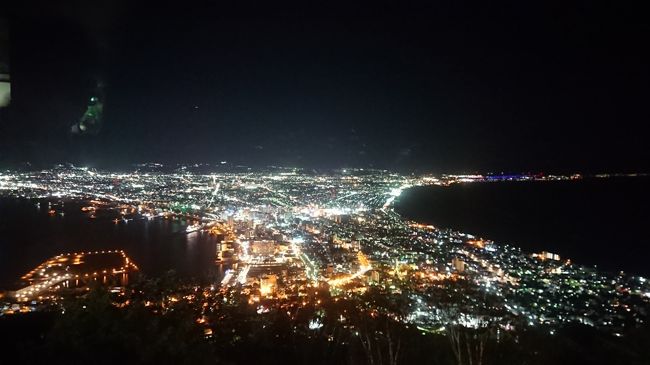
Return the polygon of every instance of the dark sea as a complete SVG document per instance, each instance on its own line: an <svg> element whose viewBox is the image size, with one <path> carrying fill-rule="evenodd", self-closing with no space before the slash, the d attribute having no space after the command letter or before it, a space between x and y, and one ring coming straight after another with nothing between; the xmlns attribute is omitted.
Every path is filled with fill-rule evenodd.
<svg viewBox="0 0 650 365"><path fill-rule="evenodd" d="M80 211L85 204L70 202L53 206L57 213L50 216L47 200L36 200L5 198L0 198L0 289L12 285L23 275L50 257L63 253L93 250L123 249L126 253L139 267L141 272L148 276L157 276L173 269L179 277L194 278L201 280L215 279L222 275L223 267L215 264L217 238L204 232L185 233L187 222L181 219L165 219L160 217L152 220L136 216L131 221L114 223L113 216L98 214L92 219L89 213Z"/></svg>
<svg viewBox="0 0 650 365"><path fill-rule="evenodd" d="M449 228L495 241L519 247L528 252L551 251L582 265L594 265L603 270L650 276L650 177L618 177L608 179L590 178L574 181L471 183L453 185L449 187L432 186L411 188L403 192L395 206L397 211L405 217L423 223L432 224L440 228Z"/></svg>

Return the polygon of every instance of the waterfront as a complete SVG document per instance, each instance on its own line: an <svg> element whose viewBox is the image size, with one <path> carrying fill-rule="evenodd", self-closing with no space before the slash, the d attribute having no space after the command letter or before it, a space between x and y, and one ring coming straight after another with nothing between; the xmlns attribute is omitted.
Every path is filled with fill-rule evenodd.
<svg viewBox="0 0 650 365"><path fill-rule="evenodd" d="M163 297L152 298L161 311L182 300L197 304L196 292L203 291L200 314L212 306L249 304L259 315L275 310L284 315L305 306L324 307L328 301L345 298L396 319L397 313L405 313L400 322L436 332L444 325L459 323L472 328L485 321L504 329L543 326L550 334L566 324L577 323L602 329L617 336L646 321L650 284L646 278L630 274L607 272L578 264L585 261L570 261L551 253L518 249L516 242L482 240L464 232L406 221L394 209L394 204L409 187L434 185L445 186L490 179L477 175L407 176L385 171L344 170L321 176L286 167L268 171L195 173L184 165L172 172L141 172L120 173L84 168L58 166L48 170L18 172L8 171L0 176L0 188L4 195L19 198L6 206L9 218L5 223L5 236L13 238L12 260L49 257L64 252L122 248L145 275L154 276L172 268L184 276L212 279L168 286ZM521 175L513 177L532 185L579 179L580 175L537 177ZM397 306L384 307L365 295L369 292L394 300L406 299ZM215 256L236 260L221 280ZM313 330L324 324L320 315L303 323ZM6 313L15 312L12 293L7 292ZM224 240L215 255L217 236ZM448 301L453 293L462 293L461 298ZM26 259L23 267L33 268L35 264ZM15 261L6 260L3 264L10 268ZM40 307L17 308L32 312ZM22 232L31 240L20 242ZM58 301L33 305L59 305Z"/></svg>
<svg viewBox="0 0 650 365"><path fill-rule="evenodd" d="M650 181L647 177L605 179L589 178L578 181L475 183L455 184L448 187L434 186L415 187L404 192L396 204L396 209L406 217L443 228L450 228L521 248L527 252L552 251L583 265L597 265L602 269L614 271L620 270L643 275L650 275L650 266L646 263L650 249L650 240L646 232L647 224L650 220L650 192L647 188Z"/></svg>
<svg viewBox="0 0 650 365"><path fill-rule="evenodd" d="M96 218L91 218L91 214L82 211L83 204L75 202L66 202L63 206L55 205L57 213L49 215L48 201L43 199L27 199L1 198L0 203L0 246L2 250L0 257L0 282L4 286L11 285L23 275L50 257L63 253L81 251L123 249L138 265L142 273L148 276L156 276L173 269L181 276L201 279L218 278L221 274L221 267L214 263L217 238L205 232L184 233L188 222L182 219L167 219L160 217L151 220L136 216L128 222L120 221L116 224L110 216L98 214Z"/></svg>

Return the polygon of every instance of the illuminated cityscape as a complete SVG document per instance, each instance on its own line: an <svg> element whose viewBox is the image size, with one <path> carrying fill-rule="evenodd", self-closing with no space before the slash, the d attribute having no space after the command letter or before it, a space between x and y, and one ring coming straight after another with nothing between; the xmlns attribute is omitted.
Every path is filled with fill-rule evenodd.
<svg viewBox="0 0 650 365"><path fill-rule="evenodd" d="M0 10L0 325L1 363L63 364L466 365L650 365L650 235L650 149L647 142L650 92L650 24L645 8L628 2L443 2L439 1L355 2L118 1L24 1L12 1Z"/></svg>
<svg viewBox="0 0 650 365"><path fill-rule="evenodd" d="M271 168L266 171L215 172L207 173L197 166L181 167L172 172L160 172L162 165L146 164L129 173L116 173L85 168L62 167L34 172L3 172L0 176L0 192L4 195L52 201L82 201L85 205L81 209L91 220L104 211L114 211L114 225L127 224L132 220L187 219L187 235L215 235L218 239L214 262L227 268L223 277L200 290L217 305L242 302L254 307L260 317L271 311L286 311L289 316L300 307L313 306L324 311L310 319L309 326L314 327L327 315L325 302L345 300L370 313L377 313L427 332L444 332L447 326L461 325L470 328L490 326L506 332L528 327L541 327L552 333L563 324L576 323L592 326L618 336L628 327L643 325L650 308L650 285L644 277L603 272L594 268L572 264L570 260L550 252L528 253L514 247L452 230L407 221L394 211L393 203L409 186L442 185L492 180L481 176L406 176L379 170L350 169L324 174L314 174L292 168ZM18 310L36 310L63 298L60 294L89 276L97 280L137 269L122 250L105 252L65 253L49 260L22 277L30 284L14 292L5 292L3 314L11 314ZM519 180L580 179L579 175L541 177L523 175L506 177ZM172 292L163 300L172 303L185 300L181 294ZM375 293L394 305L368 300L368 293ZM115 254L93 264L92 256ZM49 215L60 214L56 204L50 204ZM205 324L210 332L217 323Z"/></svg>

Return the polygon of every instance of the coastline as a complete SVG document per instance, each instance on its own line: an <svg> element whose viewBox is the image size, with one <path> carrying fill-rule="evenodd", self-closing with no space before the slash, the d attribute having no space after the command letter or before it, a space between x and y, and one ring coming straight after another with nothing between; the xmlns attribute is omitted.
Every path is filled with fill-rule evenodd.
<svg viewBox="0 0 650 365"><path fill-rule="evenodd" d="M650 243L643 241L643 221L648 218L643 207L650 199L650 194L644 192L643 185L648 178L635 179L587 179L576 182L549 182L545 184L529 184L534 181L494 183L465 183L448 186L428 185L418 185L405 190L393 204L393 208L403 219L461 232L470 232L473 236L484 237L498 243L520 248L525 252L551 251L572 259L583 265L594 266L612 272L624 271L645 275L650 274L641 256L648 253ZM620 207L626 204L637 208L622 211ZM601 193L600 200L596 200L592 197ZM612 265L611 261L619 261L620 266ZM435 211L430 206L434 204L438 206ZM611 241L620 241L612 247ZM612 260L614 255L621 260Z"/></svg>

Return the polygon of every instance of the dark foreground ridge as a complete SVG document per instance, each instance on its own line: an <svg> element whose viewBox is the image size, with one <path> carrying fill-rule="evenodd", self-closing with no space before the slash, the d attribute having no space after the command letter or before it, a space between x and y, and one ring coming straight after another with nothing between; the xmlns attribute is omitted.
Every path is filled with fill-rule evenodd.
<svg viewBox="0 0 650 365"><path fill-rule="evenodd" d="M470 355L475 364L647 364L650 358L647 344L650 340L650 330L647 326L635 329L618 338L584 325L569 325L552 334L539 328L528 328L515 332L500 331L494 328L474 329L459 327L437 334L423 331L414 326L403 325L386 316L365 310L352 300L329 298L318 306L310 304L296 308L274 308L260 316L247 302L214 305L224 299L216 297L209 301L209 310L204 306L199 288L181 284L170 275L159 279L138 281L127 296L114 298L105 290L97 287L82 298L64 304L65 312L49 311L0 319L0 329L3 344L13 357L24 363L89 363L104 364L127 363L150 364L170 363L207 364L244 364L257 363L280 364L402 364L423 363L446 364L469 364ZM170 292L195 297L193 301L171 302L163 296ZM363 296L367 302L386 300L372 291ZM320 325L317 329L313 324L316 319ZM462 357L458 362L455 351Z"/></svg>

